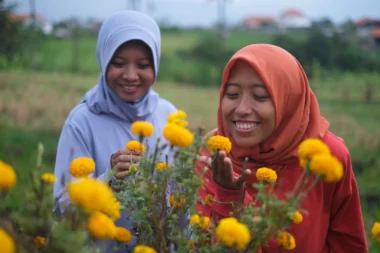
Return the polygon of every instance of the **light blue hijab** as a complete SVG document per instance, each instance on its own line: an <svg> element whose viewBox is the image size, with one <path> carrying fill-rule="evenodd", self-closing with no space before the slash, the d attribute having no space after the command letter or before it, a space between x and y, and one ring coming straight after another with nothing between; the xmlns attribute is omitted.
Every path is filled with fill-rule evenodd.
<svg viewBox="0 0 380 253"><path fill-rule="evenodd" d="M131 122L138 120L143 120L154 111L158 104L159 96L156 92L151 89L135 102L126 102L121 99L111 90L106 81L106 74L108 65L117 49L123 44L132 40L139 40L145 43L151 50L153 61L156 80L159 70L161 43L160 29L156 22L149 16L143 13L129 10L125 10L116 13L106 20L100 29L97 43L96 54L100 72L98 83L94 88L87 92L82 102L86 102L90 110L97 114L104 113L113 115L124 121Z"/></svg>

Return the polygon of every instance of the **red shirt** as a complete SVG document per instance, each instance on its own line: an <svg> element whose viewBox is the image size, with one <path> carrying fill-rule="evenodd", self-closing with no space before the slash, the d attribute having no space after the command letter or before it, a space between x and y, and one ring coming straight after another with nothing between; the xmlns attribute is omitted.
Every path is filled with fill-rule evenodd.
<svg viewBox="0 0 380 253"><path fill-rule="evenodd" d="M323 140L330 148L333 155L335 155L343 164L345 173L341 181L331 184L320 182L311 190L302 204L301 208L307 211L308 215L303 213L303 221L299 224L292 224L287 230L295 237L296 249L289 251L283 250L277 251L278 245L274 238L269 241L269 247L262 247L262 253L290 252L295 253L368 253L359 195L357 185L352 168L350 155L343 141L339 138L328 132ZM206 175L207 180L204 188L200 188L198 195L204 199L207 194L211 194L213 198L222 202L239 201L241 190L229 190L221 187L212 180L211 170L207 170ZM276 186L281 183L281 192L275 191L279 198L284 198L286 193L290 192L303 172L303 169L296 160L284 169L277 171L278 178ZM209 203L205 206L198 202L196 207L198 212L218 219L229 216L231 209L230 204ZM245 199L247 203L254 196L256 189L248 187L246 193Z"/></svg>

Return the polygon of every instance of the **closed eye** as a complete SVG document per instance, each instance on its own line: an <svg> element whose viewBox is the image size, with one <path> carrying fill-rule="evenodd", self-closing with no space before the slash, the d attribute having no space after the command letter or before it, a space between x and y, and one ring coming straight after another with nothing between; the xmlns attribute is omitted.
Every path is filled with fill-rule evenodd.
<svg viewBox="0 0 380 253"><path fill-rule="evenodd" d="M253 96L256 100L263 101L261 100L265 100L271 97L269 96L259 96L255 95Z"/></svg>
<svg viewBox="0 0 380 253"><path fill-rule="evenodd" d="M234 99L238 97L240 95L237 93L226 93L226 96L231 99Z"/></svg>

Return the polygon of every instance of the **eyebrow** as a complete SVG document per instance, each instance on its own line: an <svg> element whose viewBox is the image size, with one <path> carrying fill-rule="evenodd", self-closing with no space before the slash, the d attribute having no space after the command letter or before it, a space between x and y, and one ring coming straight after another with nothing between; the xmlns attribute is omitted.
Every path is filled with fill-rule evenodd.
<svg viewBox="0 0 380 253"><path fill-rule="evenodd" d="M263 84L258 83L254 83L252 86L254 87L252 88L265 88L266 90L266 86ZM226 88L232 86L240 87L241 85L237 83L229 82L228 84L227 82L225 86Z"/></svg>

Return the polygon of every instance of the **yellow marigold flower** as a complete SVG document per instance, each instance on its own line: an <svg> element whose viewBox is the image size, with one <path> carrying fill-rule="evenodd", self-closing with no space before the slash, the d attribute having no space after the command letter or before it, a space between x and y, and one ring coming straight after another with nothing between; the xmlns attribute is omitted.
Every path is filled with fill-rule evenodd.
<svg viewBox="0 0 380 253"><path fill-rule="evenodd" d="M265 181L270 183L271 182L275 182L277 179L277 173L273 170L269 168L263 167L261 168L259 168L256 172L256 176L257 180L261 181Z"/></svg>
<svg viewBox="0 0 380 253"><path fill-rule="evenodd" d="M17 181L17 177L15 172L13 168L9 165L0 160L0 191L5 191L10 189L15 186L15 185Z"/></svg>
<svg viewBox="0 0 380 253"><path fill-rule="evenodd" d="M237 249L243 249L246 247L250 240L250 233L245 224L239 223L237 219L233 217L229 217L227 218L221 219L215 231L217 236L222 242L224 244L229 247L234 247Z"/></svg>
<svg viewBox="0 0 380 253"><path fill-rule="evenodd" d="M129 141L126 145L126 149L130 150L131 151L140 151L140 153L142 156L145 152L145 145L137 141L133 140L131 141Z"/></svg>
<svg viewBox="0 0 380 253"><path fill-rule="evenodd" d="M132 172L137 172L138 170L137 166L132 164L133 165L130 165L128 169L130 171L128 172L134 173Z"/></svg>
<svg viewBox="0 0 380 253"><path fill-rule="evenodd" d="M113 220L120 218L120 204L114 196L112 191L108 185L102 181L98 181L92 178L85 178L76 182L73 182L68 185L68 192L71 200L73 204L82 208L85 212L89 212L98 211L103 212L111 216Z"/></svg>
<svg viewBox="0 0 380 253"><path fill-rule="evenodd" d="M335 157L330 154L324 153L313 156L310 162L309 166L312 173L323 176L323 180L328 183L332 183L337 182L342 178L344 173L343 170L343 166L341 162Z"/></svg>
<svg viewBox="0 0 380 253"><path fill-rule="evenodd" d="M186 203L186 201L187 201L185 196L181 196L181 197L178 201L174 195L170 195L169 201L170 205L171 206L175 206L177 208L185 207Z"/></svg>
<svg viewBox="0 0 380 253"><path fill-rule="evenodd" d="M299 145L298 152L299 159L311 159L312 156L323 153L330 153L330 149L329 148L322 140L315 138L310 138L305 140Z"/></svg>
<svg viewBox="0 0 380 253"><path fill-rule="evenodd" d="M205 197L204 202L205 200L205 204L207 204L211 201L213 200L212 197L212 195L211 194L207 194Z"/></svg>
<svg viewBox="0 0 380 253"><path fill-rule="evenodd" d="M130 231L129 230L122 227L116 227L115 240L123 243L127 243L127 242L131 241L132 237L132 235Z"/></svg>
<svg viewBox="0 0 380 253"><path fill-rule="evenodd" d="M209 226L210 222L210 218L206 216L203 216L201 217L197 214L195 214L191 216L190 221L189 220L190 225L196 224L200 226L203 230L206 230Z"/></svg>
<svg viewBox="0 0 380 253"><path fill-rule="evenodd" d="M303 217L301 213L298 211L294 212L289 215L289 218L294 222L292 223L298 224L302 222L303 221Z"/></svg>
<svg viewBox="0 0 380 253"><path fill-rule="evenodd" d="M145 137L151 137L154 131L154 128L152 124L148 122L142 121L135 121L132 125L131 127L131 131L133 134Z"/></svg>
<svg viewBox="0 0 380 253"><path fill-rule="evenodd" d="M143 245L137 245L134 249L133 253L157 253L153 248Z"/></svg>
<svg viewBox="0 0 380 253"><path fill-rule="evenodd" d="M93 159L89 157L79 157L71 161L70 170L71 175L72 175L77 178L86 177L92 173L95 169L95 163Z"/></svg>
<svg viewBox="0 0 380 253"><path fill-rule="evenodd" d="M171 165L166 163L167 162L160 162L156 164L156 166L157 170L162 171L166 170L167 168L171 168Z"/></svg>
<svg viewBox="0 0 380 253"><path fill-rule="evenodd" d="M380 222L375 222L372 228L372 238L377 241L380 242Z"/></svg>
<svg viewBox="0 0 380 253"><path fill-rule="evenodd" d="M37 248L39 248L46 245L46 238L41 236L36 236L33 241L34 246Z"/></svg>
<svg viewBox="0 0 380 253"><path fill-rule="evenodd" d="M189 124L188 123L185 119L187 118L187 114L183 111L182 110L178 110L176 113L172 113L168 116L167 121L167 123L171 123L181 127L185 127Z"/></svg>
<svg viewBox="0 0 380 253"><path fill-rule="evenodd" d="M277 237L277 241L284 249L289 250L293 250L296 246L295 238L289 233L287 232L281 232Z"/></svg>
<svg viewBox="0 0 380 253"><path fill-rule="evenodd" d="M216 135L209 138L207 144L210 151L214 152L218 150L224 151L227 153L229 153L231 149L232 145L229 139L229 138L223 136L217 135Z"/></svg>
<svg viewBox="0 0 380 253"><path fill-rule="evenodd" d="M15 253L16 251L16 247L14 242L11 236L1 228L0 229L0 238L1 252L8 253Z"/></svg>
<svg viewBox="0 0 380 253"><path fill-rule="evenodd" d="M193 249L195 246L195 244L193 240L189 240L188 242L189 246L189 249Z"/></svg>
<svg viewBox="0 0 380 253"><path fill-rule="evenodd" d="M93 238L98 239L103 239L101 240L110 239L114 239L116 234L116 227L112 220L106 215L104 213L98 212L94 212L90 217L87 224L87 229Z"/></svg>
<svg viewBox="0 0 380 253"><path fill-rule="evenodd" d="M202 216L200 219L199 225L201 226L203 230L205 230L209 227L210 223L210 218L206 216Z"/></svg>
<svg viewBox="0 0 380 253"><path fill-rule="evenodd" d="M189 220L190 225L197 224L200 222L200 216L197 214L195 214L191 216L190 221Z"/></svg>
<svg viewBox="0 0 380 253"><path fill-rule="evenodd" d="M163 131L163 134L166 140L170 142L172 146L177 146L183 148L190 146L193 142L194 138L193 134L187 129L185 128L172 123L168 123L165 127Z"/></svg>
<svg viewBox="0 0 380 253"><path fill-rule="evenodd" d="M56 181L56 176L55 178L54 174L50 173L43 173L45 174L41 175L41 180L45 182L46 183L50 184L54 184Z"/></svg>

